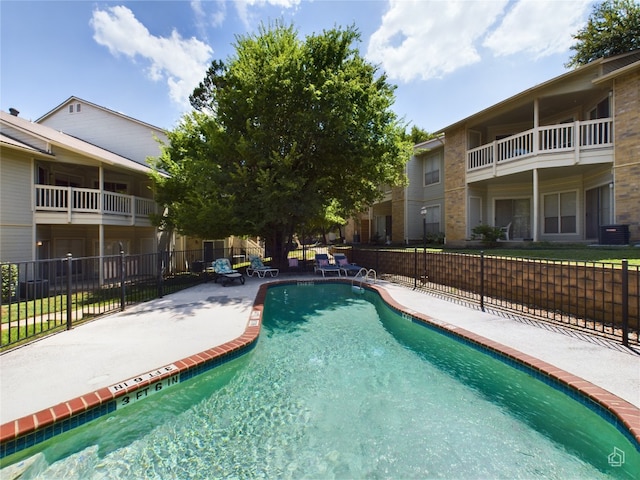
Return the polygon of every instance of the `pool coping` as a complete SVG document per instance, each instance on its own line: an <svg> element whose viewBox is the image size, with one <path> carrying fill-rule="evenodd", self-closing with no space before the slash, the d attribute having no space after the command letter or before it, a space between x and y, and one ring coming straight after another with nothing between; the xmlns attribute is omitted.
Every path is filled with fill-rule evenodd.
<svg viewBox="0 0 640 480"><path fill-rule="evenodd" d="M351 279L328 278L307 280L271 280L260 285L246 323L244 333L230 341L122 381L0 425L0 459L29 448L58 434L115 411L119 403L128 403L129 399L147 396L148 391L160 390L166 385L185 381L197 375L246 353L254 347L259 337L266 294L268 289L273 286L292 284L340 283L353 284ZM416 321L421 322L497 355L538 374L539 376L580 395L609 414L609 421L623 427L640 451L640 408L592 383L551 364L455 325L437 320L421 312L410 309L394 300L387 290L377 284L368 283L363 286L378 293L383 300L392 308Z"/></svg>

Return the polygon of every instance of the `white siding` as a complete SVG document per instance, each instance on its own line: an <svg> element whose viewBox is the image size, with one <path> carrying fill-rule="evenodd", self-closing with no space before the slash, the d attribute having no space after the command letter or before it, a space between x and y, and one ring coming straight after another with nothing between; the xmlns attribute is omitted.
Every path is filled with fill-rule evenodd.
<svg viewBox="0 0 640 480"><path fill-rule="evenodd" d="M64 104L55 112L44 119L39 123L71 135L144 165L148 156L158 156L160 152L160 147L154 136L166 142L166 136L162 130L150 126L80 101L74 100ZM81 107L79 113L75 107L73 113L69 113L69 105L80 103Z"/></svg>
<svg viewBox="0 0 640 480"><path fill-rule="evenodd" d="M10 261L14 262L31 260L33 253L32 230L33 219L31 203L31 161L28 157L8 156L12 152L8 149L3 149L0 159L0 260L5 261Z"/></svg>
<svg viewBox="0 0 640 480"><path fill-rule="evenodd" d="M424 192L422 176L423 169L422 166L422 161L420 157L412 156L406 166L406 171L409 182L406 188L407 206L407 230L406 235L409 240L416 240L422 237L422 218L419 211L424 204Z"/></svg>
<svg viewBox="0 0 640 480"><path fill-rule="evenodd" d="M441 213L441 230L444 230L444 224L443 220L444 210L444 164L442 160L443 149L439 147L431 150L431 151L412 156L406 167L406 171L409 183L406 188L407 204L407 236L409 240L414 240L421 239L423 235L423 217L420 212L423 206L432 206L439 205ZM424 163L426 158L439 154L440 160L440 182L426 187L424 185Z"/></svg>

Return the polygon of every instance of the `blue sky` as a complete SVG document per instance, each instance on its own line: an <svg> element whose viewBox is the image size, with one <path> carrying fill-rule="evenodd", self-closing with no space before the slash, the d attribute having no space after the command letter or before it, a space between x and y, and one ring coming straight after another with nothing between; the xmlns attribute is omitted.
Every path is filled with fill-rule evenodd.
<svg viewBox="0 0 640 480"><path fill-rule="evenodd" d="M386 73L391 83L397 85L395 111L406 123L433 132L504 99L565 72L574 35L586 22L594 4L589 0L305 0L60 1L0 0L0 108L7 112L11 106L20 111L20 116L34 121L73 95L163 128L172 129L189 109L188 96L202 79L212 59L226 60L233 55L236 36L256 33L260 24L280 20L295 25L301 38L337 26L355 25L361 33L360 53Z"/></svg>

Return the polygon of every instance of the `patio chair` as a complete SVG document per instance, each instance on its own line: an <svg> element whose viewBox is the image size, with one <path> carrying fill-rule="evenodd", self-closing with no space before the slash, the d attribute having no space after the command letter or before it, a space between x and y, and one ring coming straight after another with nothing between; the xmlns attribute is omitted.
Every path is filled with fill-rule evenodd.
<svg viewBox="0 0 640 480"><path fill-rule="evenodd" d="M509 222L507 226L501 227L501 230L505 240L508 241L510 240L510 231L512 223L513 222Z"/></svg>
<svg viewBox="0 0 640 480"><path fill-rule="evenodd" d="M337 265L330 263L329 258L327 254L323 254L317 253L315 257L314 273L321 272L324 278L326 273L336 273L341 277L341 268Z"/></svg>
<svg viewBox="0 0 640 480"><path fill-rule="evenodd" d="M249 257L250 261L250 266L246 268L247 275L251 277L255 274L260 278L264 278L268 274L272 277L276 277L279 273L279 269L265 266L263 262L259 256L253 256L253 255Z"/></svg>
<svg viewBox="0 0 640 480"><path fill-rule="evenodd" d="M236 280L240 280L240 283L244 285L245 281L244 276L238 271L232 268L231 264L227 258L219 258L214 261L212 265L214 273L214 282L217 283L218 279L222 279L222 285L226 287L228 285L232 283Z"/></svg>
<svg viewBox="0 0 640 480"><path fill-rule="evenodd" d="M345 274L345 276L349 276L350 273L354 275L358 273L362 267L355 264L350 263L348 259L345 254L337 253L333 255L335 260L338 266Z"/></svg>

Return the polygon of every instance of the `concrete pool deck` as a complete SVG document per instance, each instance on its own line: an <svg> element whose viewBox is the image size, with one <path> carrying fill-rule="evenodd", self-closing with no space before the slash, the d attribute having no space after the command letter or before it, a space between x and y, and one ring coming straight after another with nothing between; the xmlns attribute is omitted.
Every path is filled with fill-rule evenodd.
<svg viewBox="0 0 640 480"><path fill-rule="evenodd" d="M255 298L262 284L270 281L293 280L298 278L282 276L274 279L247 278L245 285L233 284L227 287L211 282L203 284L105 316L86 324L0 355L0 424L5 424L102 388L108 387L230 341L242 335L249 322ZM608 341L587 341L571 331L484 312L387 282L377 282L393 300L408 310L426 315L434 322L465 330L534 357L598 386L640 408L640 355ZM297 277L306 280L322 280L319 276ZM640 431L640 425L634 425L634 430Z"/></svg>

